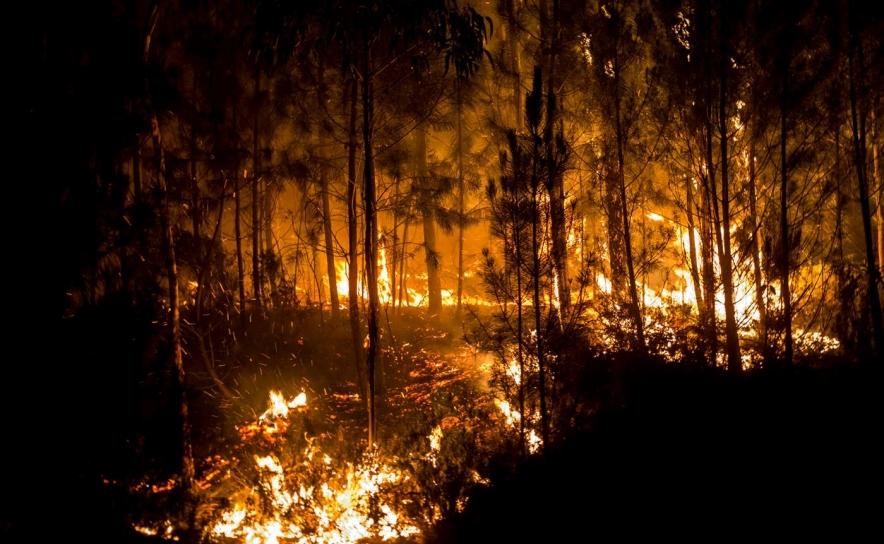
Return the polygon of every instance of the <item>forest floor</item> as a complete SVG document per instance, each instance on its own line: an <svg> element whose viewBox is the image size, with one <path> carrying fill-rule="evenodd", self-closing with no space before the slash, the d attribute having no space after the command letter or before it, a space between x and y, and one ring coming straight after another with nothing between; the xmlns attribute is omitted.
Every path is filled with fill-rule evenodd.
<svg viewBox="0 0 884 544"><path fill-rule="evenodd" d="M764 534L789 538L828 535L841 541L862 539L882 532L876 498L881 488L881 417L880 370L841 365L820 369L798 367L787 373L731 375L672 364L638 364L623 371L627 403L599 414L592 427L562 431L558 444L517 464L490 465L488 484L475 488L462 511L449 517L424 536L428 542L441 543L676 536L692 540L716 541ZM289 397L303 390L308 394L310 433L333 436L356 452L365 447L365 411L355 386L355 368L350 368L346 324L304 321L251 341L267 353L241 351L242 361L254 360L222 376L240 398L234 403L211 389L209 380L195 364L191 392L196 457L204 460L239 438L236 427L267 409L267 390L276 388ZM82 421L74 405L68 414L53 409L59 436L46 431L11 463L22 470L6 479L2 498L9 504L0 518L0 531L6 542L29 541L36 533L61 543L87 534L92 542L146 542L152 539L131 530L132 510L140 507L120 487L108 484L96 447L77 439L101 435L101 421ZM385 338L385 370L378 416L380 433L389 436L419 424L433 424L446 413L433 414L434 392L456 384L488 391L486 359L463 346L463 321L434 324L412 315L386 323L393 336Z"/></svg>

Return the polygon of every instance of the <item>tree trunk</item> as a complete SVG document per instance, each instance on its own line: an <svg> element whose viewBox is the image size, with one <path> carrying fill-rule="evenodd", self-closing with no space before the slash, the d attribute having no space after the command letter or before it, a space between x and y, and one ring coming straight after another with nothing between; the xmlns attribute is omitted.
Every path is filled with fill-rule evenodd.
<svg viewBox="0 0 884 544"><path fill-rule="evenodd" d="M764 294L764 284L761 263L761 243L759 237L756 188L757 178L755 155L755 144L754 138L750 145L748 188L749 195L749 227L751 231L751 246L756 306L759 314L758 335L762 346L763 362L765 367L770 363L769 356L766 300Z"/></svg>
<svg viewBox="0 0 884 544"><path fill-rule="evenodd" d="M253 152L252 161L253 169L251 181L252 260L252 271L253 295L257 312L260 316L262 306L262 283L260 261L260 239L259 202L260 198L259 187L260 168L259 127L260 92L260 68L256 63L254 74L254 103L253 136Z"/></svg>
<svg viewBox="0 0 884 544"><path fill-rule="evenodd" d="M727 33L724 28L726 23L722 20L721 41L722 48L720 70L719 123L722 199L722 229L723 245L719 255L725 307L725 327L728 371L738 373L742 371L742 364L735 312L734 297L734 289L732 273L733 264L731 250L730 215L730 190L728 144L727 109L727 65L729 58L727 54Z"/></svg>
<svg viewBox="0 0 884 544"><path fill-rule="evenodd" d="M875 264L875 255L873 247L870 202L866 172L866 141L864 117L860 117L856 77L858 73L862 73L864 66L862 45L858 43L853 27L855 14L850 11L848 15L851 26L851 42L848 48L849 76L849 85L851 124L853 138L856 168L859 188L859 201L862 215L866 256L867 280L867 296L874 334L875 352L879 357L884 350L884 331L878 287L879 274ZM856 62L859 66L855 67Z"/></svg>
<svg viewBox="0 0 884 544"><path fill-rule="evenodd" d="M440 265L436 243L435 221L432 207L434 203L426 201L420 206L422 217L425 257L427 269L428 311L428 316L438 316L442 309L441 292ZM416 155L419 183L425 189L421 192L426 196L429 183L429 170L427 164L426 127L422 124L417 127L415 140L416 148Z"/></svg>
<svg viewBox="0 0 884 544"><path fill-rule="evenodd" d="M174 241L172 231L170 207L166 177L166 167L162 135L158 117L153 107L152 96L149 80L145 79L145 105L150 117L151 136L154 149L157 180L157 192L159 196L162 234L162 244L164 248L169 295L169 324L171 336L172 355L179 392L179 410L182 451L181 486L187 496L192 493L195 475L186 389L186 378L182 355L177 270ZM160 1L152 5L143 51L143 63L148 65L151 37L159 16Z"/></svg>
<svg viewBox="0 0 884 544"><path fill-rule="evenodd" d="M784 357L783 364L785 368L791 368L793 359L792 316L790 282L789 284L791 246L790 239L788 213L788 175L787 152L787 115L789 84L789 53L788 44L784 42L781 63L783 81L780 112L781 121L780 140L780 175L781 179L780 196L780 241L781 247L779 268L781 287L781 298L783 310Z"/></svg>
<svg viewBox="0 0 884 544"><path fill-rule="evenodd" d="M697 304L698 314L702 316L705 308L697 255L696 240L696 230L694 214L693 179L686 179L686 217L688 228L690 267L690 272L694 288Z"/></svg>
<svg viewBox="0 0 884 544"><path fill-rule="evenodd" d="M262 197L264 205L263 216L261 219L264 233L263 240L263 250L262 255L266 257L263 270L270 285L270 307L275 307L278 303L278 263L276 262L277 254L275 250L276 243L273 232L273 223L274 201L268 176L264 176L264 188ZM271 163L267 170L272 171L272 156Z"/></svg>
<svg viewBox="0 0 884 544"><path fill-rule="evenodd" d="M458 253L457 276L457 290L456 317L461 317L461 311L463 290L464 268L463 264L464 252L464 232L465 228L463 222L465 215L465 189L463 167L463 157L462 108L461 83L456 81L457 89L456 111L457 163L458 189L458 212L461 218L461 222L458 228Z"/></svg>
<svg viewBox="0 0 884 544"><path fill-rule="evenodd" d="M514 121L514 126L516 130L520 130L523 125L522 111L523 105L521 83L521 56L520 52L518 30L519 30L515 12L514 0L507 0L505 3L507 23L507 44L512 73Z"/></svg>
<svg viewBox="0 0 884 544"><path fill-rule="evenodd" d="M191 88L193 113L190 130L190 180L191 198L190 207L194 246L194 264L198 275L202 275L203 268L207 264L202 254L201 226L202 222L202 206L197 175L197 133L196 128L197 120L196 105L197 101L196 90L196 70L194 70ZM199 320L202 313L202 298L203 286L197 281L194 304L195 319Z"/></svg>
<svg viewBox="0 0 884 544"><path fill-rule="evenodd" d="M320 183L323 227L327 275L329 286L330 301L332 318L337 321L340 316L339 299L337 285L336 268L334 254L334 241L332 231L330 198L329 191L329 182L326 165L322 163L320 173ZM320 148L324 150L324 143L320 130Z"/></svg>
<svg viewBox="0 0 884 544"><path fill-rule="evenodd" d="M379 351L379 332L378 315L379 311L377 237L378 233L373 148L373 110L372 59L370 47L366 46L363 52L362 98L363 122L364 172L363 177L364 191L363 196L365 220L365 228L364 237L366 281L369 298L368 316L367 361L368 395L367 399L368 417L368 446L373 447L377 442L375 384L375 369Z"/></svg>
<svg viewBox="0 0 884 544"><path fill-rule="evenodd" d="M359 303L358 280L359 271L358 262L357 170L357 105L359 101L358 80L352 77L345 93L345 102L349 102L350 112L348 135L347 223L348 233L348 310L357 376L360 391L364 398L367 394L367 381L363 359L363 342L359 314Z"/></svg>
<svg viewBox="0 0 884 544"><path fill-rule="evenodd" d="M635 342L634 349L643 356L646 352L646 346L641 309L638 293L632 251L632 244L630 230L630 217L627 201L625 171L624 146L626 137L622 127L620 97L620 72L619 59L615 56L614 65L614 94L615 124L617 151L618 184L623 224L624 254L627 270L627 277L630 300L629 305L630 314L635 328Z"/></svg>

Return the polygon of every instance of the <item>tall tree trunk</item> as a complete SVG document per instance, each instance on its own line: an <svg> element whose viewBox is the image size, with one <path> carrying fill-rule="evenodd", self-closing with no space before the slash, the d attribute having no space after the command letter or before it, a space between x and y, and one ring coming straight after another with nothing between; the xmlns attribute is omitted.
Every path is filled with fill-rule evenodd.
<svg viewBox="0 0 884 544"><path fill-rule="evenodd" d="M873 247L870 202L866 172L866 140L864 116L860 116L856 77L858 73L862 73L864 64L862 44L858 42L854 27L856 16L851 9L848 15L851 27L850 44L848 48L850 111L856 168L859 188L859 198L862 216L866 254L867 282L867 296L872 323L875 345L875 352L879 357L884 351L884 326L878 288L879 275L875 263L875 255ZM848 3L849 10L853 4Z"/></svg>
<svg viewBox="0 0 884 544"><path fill-rule="evenodd" d="M614 65L614 94L615 124L617 151L618 185L623 223L624 251L630 300L629 307L636 335L634 349L640 354L646 354L646 345L643 323L635 273L630 228L630 216L628 207L626 189L624 148L626 135L623 130L621 116L620 91L620 73L619 58L615 56Z"/></svg>
<svg viewBox="0 0 884 544"><path fill-rule="evenodd" d="M531 138L534 142L533 149L531 188L532 207L531 224L532 272L533 298L538 364L538 370L542 444L544 453L549 445L549 433L550 429L547 409L546 388L546 364L544 347L544 338L545 332L542 328L542 318L541 307L543 303L541 296L540 285L542 281L540 270L540 242L539 238L543 233L538 230L541 220L539 197L541 181L541 177L539 165L541 160L537 138ZM535 73L534 93L540 94L540 73L536 68ZM537 127L531 127L533 132ZM521 267L521 262L516 264Z"/></svg>
<svg viewBox="0 0 884 544"><path fill-rule="evenodd" d="M405 307L409 307L409 299L407 293L407 279L406 268L407 262L406 253L406 249L408 242L409 229L408 228L409 224L406 219L403 226L403 233L400 252L401 260L400 258L399 283L399 302L400 308L404 301Z"/></svg>
<svg viewBox="0 0 884 544"><path fill-rule="evenodd" d="M516 279L516 296L515 300L517 316L517 353L519 369L518 396L520 417L519 421L520 455L524 457L527 451L526 430L526 412L525 407L526 396L525 392L526 384L524 344L524 319L522 265L524 257L522 253L523 248L522 233L522 219L519 214L516 206L511 204L510 208L511 212L512 238L513 257ZM509 197L511 203L516 202L517 194L516 184L514 180L509 185ZM510 260L509 256L505 251L504 256L505 262Z"/></svg>
<svg viewBox="0 0 884 544"><path fill-rule="evenodd" d="M241 192L240 177L242 170L240 159L240 138L238 128L238 99L239 101L237 71L237 45L234 43L232 52L231 89L231 111L232 123L231 139L236 147L233 177L235 253L237 268L237 284L240 332L244 330L247 317L245 290L245 276L242 243L241 221Z"/></svg>
<svg viewBox="0 0 884 544"><path fill-rule="evenodd" d="M323 225L327 274L330 292L330 299L332 318L337 321L340 315L338 291L337 288L336 268L334 256L334 242L332 232L329 187L329 182L325 165L322 165L320 176L321 199L323 215Z"/></svg>
<svg viewBox="0 0 884 544"><path fill-rule="evenodd" d="M390 278L390 289L392 306L394 315L397 315L398 309L399 266L403 256L400 252L399 237L399 226L401 219L401 210L402 206L401 197L401 176L397 172L394 176L394 194L393 218L392 247L389 270Z"/></svg>
<svg viewBox="0 0 884 544"><path fill-rule="evenodd" d="M768 366L769 360L767 313L766 301L764 294L764 284L761 263L761 244L759 234L756 188L757 180L755 153L755 142L753 137L750 148L748 186L749 206L749 227L751 231L751 246L756 305L759 317L758 334L762 346L763 362L764 366Z"/></svg>
<svg viewBox="0 0 884 544"><path fill-rule="evenodd" d="M882 209L882 197L884 197L884 187L882 183L879 159L879 149L880 143L878 139L880 135L878 128L877 110L874 106L871 110L871 137L872 159L872 174L871 187L873 187L876 194L877 251L878 251L878 272L879 276L884 270L884 209Z"/></svg>
<svg viewBox="0 0 884 544"><path fill-rule="evenodd" d="M780 239L781 249L779 266L783 312L784 356L783 365L787 368L792 367L793 355L792 322L791 293L789 280L790 272L790 260L791 248L788 213L788 198L787 129L787 114L789 95L789 72L790 56L788 38L785 38L781 62L781 67L783 80L780 113L781 120L780 141L780 175L781 179L780 196ZM788 35L788 24L783 28Z"/></svg>
<svg viewBox="0 0 884 544"><path fill-rule="evenodd" d="M197 114L196 110L197 98L196 69L194 69L193 78L191 84L192 104L193 110L190 131L190 160L191 218L194 243L194 262L198 275L202 275L202 271L206 264L202 254L202 236L201 232L202 216L202 206L197 174ZM198 321L202 313L202 298L203 286L197 281L194 304L195 318Z"/></svg>
<svg viewBox="0 0 884 544"><path fill-rule="evenodd" d="M688 228L690 267L690 272L697 301L698 314L703 315L705 307L699 268L696 243L697 245L696 234L693 188L693 179L686 179L686 217Z"/></svg>
<svg viewBox="0 0 884 544"><path fill-rule="evenodd" d="M557 122L556 77L556 59L558 44L559 22L559 0L552 0L552 15L547 25L543 25L547 0L541 0L541 41L547 49L546 106L546 123L544 133L544 139L546 144L547 184L550 206L550 216L553 260L556 289L554 295L563 311L570 305L570 294L567 263L567 238L564 205L564 187L562 171L557 152L555 137L555 126ZM643 340L643 330L639 335Z"/></svg>
<svg viewBox="0 0 884 544"><path fill-rule="evenodd" d="M458 252L457 275L457 292L456 315L459 319L461 312L463 290L464 268L463 264L464 252L464 232L465 228L463 222L465 215L465 188L463 166L463 155L462 112L463 106L462 102L461 85L457 80L456 119L457 157L458 195L458 212L462 220L458 228Z"/></svg>
<svg viewBox="0 0 884 544"><path fill-rule="evenodd" d="M264 188L262 192L263 208L263 212L261 220L263 228L263 250L262 255L266 257L263 270L270 287L269 300L271 307L275 306L278 302L278 263L276 262L277 252L275 249L276 243L273 231L274 198L271 190L270 181L268 176L264 176ZM272 171L272 156L271 158L271 165L267 166L267 170Z"/></svg>
<svg viewBox="0 0 884 544"><path fill-rule="evenodd" d="M719 123L722 199L722 229L723 245L719 255L725 307L725 327L728 371L738 373L742 371L742 364L735 312L732 270L733 265L731 251L730 214L730 182L728 169L729 163L727 115L727 64L730 60L727 53L728 48L725 16L722 15L720 74Z"/></svg>
<svg viewBox="0 0 884 544"><path fill-rule="evenodd" d="M437 249L434 214L432 210L434 202L424 201L421 206L422 222L423 228L425 257L427 269L428 309L428 315L435 316L439 314L442 308L441 293L440 264ZM426 126L422 124L417 127L415 140L416 146L416 155L418 174L424 195L428 194L429 178L429 171L427 163Z"/></svg>
<svg viewBox="0 0 884 544"><path fill-rule="evenodd" d="M357 174L357 105L359 101L358 82L357 77L352 77L345 93L345 102L349 102L350 112L348 134L347 224L348 232L348 312L359 387L363 397L367 396L367 380L363 357L363 341L359 313L359 301L358 278L359 274L358 259Z"/></svg>
<svg viewBox="0 0 884 544"><path fill-rule="evenodd" d="M363 177L364 191L363 195L365 222L364 242L366 279L369 298L368 316L367 361L368 395L367 399L368 417L368 443L370 448L377 443L375 384L375 369L379 351L379 324L378 261L377 248L378 244L377 203L374 170L373 143L373 93L372 76L373 64L370 46L365 46L363 53L362 96L363 123L364 171Z"/></svg>
<svg viewBox="0 0 884 544"><path fill-rule="evenodd" d="M179 395L178 399L182 450L181 487L188 496L193 490L195 475L186 389L186 376L182 358L177 267L166 176L166 168L163 139L158 117L153 106L151 89L149 80L145 78L145 105L150 117L151 135L154 150L157 181L157 192L159 196L162 234L162 244L164 248L169 295L169 323L171 338L173 363L175 368ZM143 64L148 65L151 37L158 20L161 2L157 1L152 6L143 49Z"/></svg>
<svg viewBox="0 0 884 544"><path fill-rule="evenodd" d="M522 111L523 105L521 83L521 56L518 33L519 27L515 11L515 2L519 0L507 0L505 4L507 24L507 46L512 74L514 121L514 126L516 130L520 130L523 125L523 120Z"/></svg>
<svg viewBox="0 0 884 544"><path fill-rule="evenodd" d="M720 239L716 234L719 226L717 208L717 195L715 189L713 143L713 88L713 77L710 54L707 50L706 54L700 56L705 83L705 97L696 101L699 117L703 119L702 130L704 141L704 151L705 167L700 178L703 182L702 201L703 212L701 216L701 250L703 265L703 279L705 290L706 312L704 323L707 335L710 361L713 366L717 365L718 345L716 302L716 280L714 266L715 243L720 247ZM709 4L701 4L700 19L701 43L711 43L711 17Z"/></svg>
<svg viewBox="0 0 884 544"><path fill-rule="evenodd" d="M237 267L237 284L239 299L239 308L241 328L245 325L247 315L245 289L245 275L243 254L242 241L241 216L240 175L239 160L236 163L236 170L234 177L234 219L235 241L235 247Z"/></svg>
<svg viewBox="0 0 884 544"><path fill-rule="evenodd" d="M262 283L260 261L260 232L259 209L260 191L259 193L260 170L259 121L260 99L260 66L256 63L254 74L254 102L253 135L253 150L252 163L253 169L251 181L251 207L252 235L252 271L253 293L257 312L260 316L262 306Z"/></svg>

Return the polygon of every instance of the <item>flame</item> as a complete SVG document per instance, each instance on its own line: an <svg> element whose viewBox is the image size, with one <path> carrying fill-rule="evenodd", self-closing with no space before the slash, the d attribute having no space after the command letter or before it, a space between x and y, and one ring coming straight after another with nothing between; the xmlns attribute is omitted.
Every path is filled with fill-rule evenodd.
<svg viewBox="0 0 884 544"><path fill-rule="evenodd" d="M410 537L421 532L416 524L400 513L383 491L407 483L408 479L402 472L382 462L375 450L369 451L358 463L340 463L322 451L316 439L308 439L307 445L300 453L301 462L288 466L274 452L252 456L260 481L248 492L246 500L239 500L221 514L210 530L215 536L235 539L252 544L273 544L283 541L307 544L356 542L361 539L379 538L385 540ZM288 402L282 392L270 391L270 407L254 422L243 428L259 428L264 435L287 429L292 409L303 410L307 407L306 393L301 393ZM441 446L442 426L435 428L430 436L431 450L428 461ZM322 483L313 486L304 475L318 472Z"/></svg>

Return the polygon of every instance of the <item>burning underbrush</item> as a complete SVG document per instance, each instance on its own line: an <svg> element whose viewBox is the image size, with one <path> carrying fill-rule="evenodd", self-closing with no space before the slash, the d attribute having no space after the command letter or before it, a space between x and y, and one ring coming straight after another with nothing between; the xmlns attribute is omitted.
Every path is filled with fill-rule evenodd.
<svg viewBox="0 0 884 544"><path fill-rule="evenodd" d="M284 543L335 543L387 541L419 542L441 518L463 509L472 488L486 481L487 463L510 433L491 395L475 385L480 375L472 353L466 347L445 356L402 342L385 348L386 371L380 381L379 413L381 443L368 447L365 408L361 392L351 383L312 390L270 390L264 406L255 407L256 417L243 417L227 435L232 437L200 460L195 487L196 505L189 516L143 516L132 524L140 532L169 540L185 539L183 527L197 527L200 535L188 534L187 539L208 542ZM159 502L176 488L174 479L161 485L134 490ZM296 380L285 381L289 389Z"/></svg>

